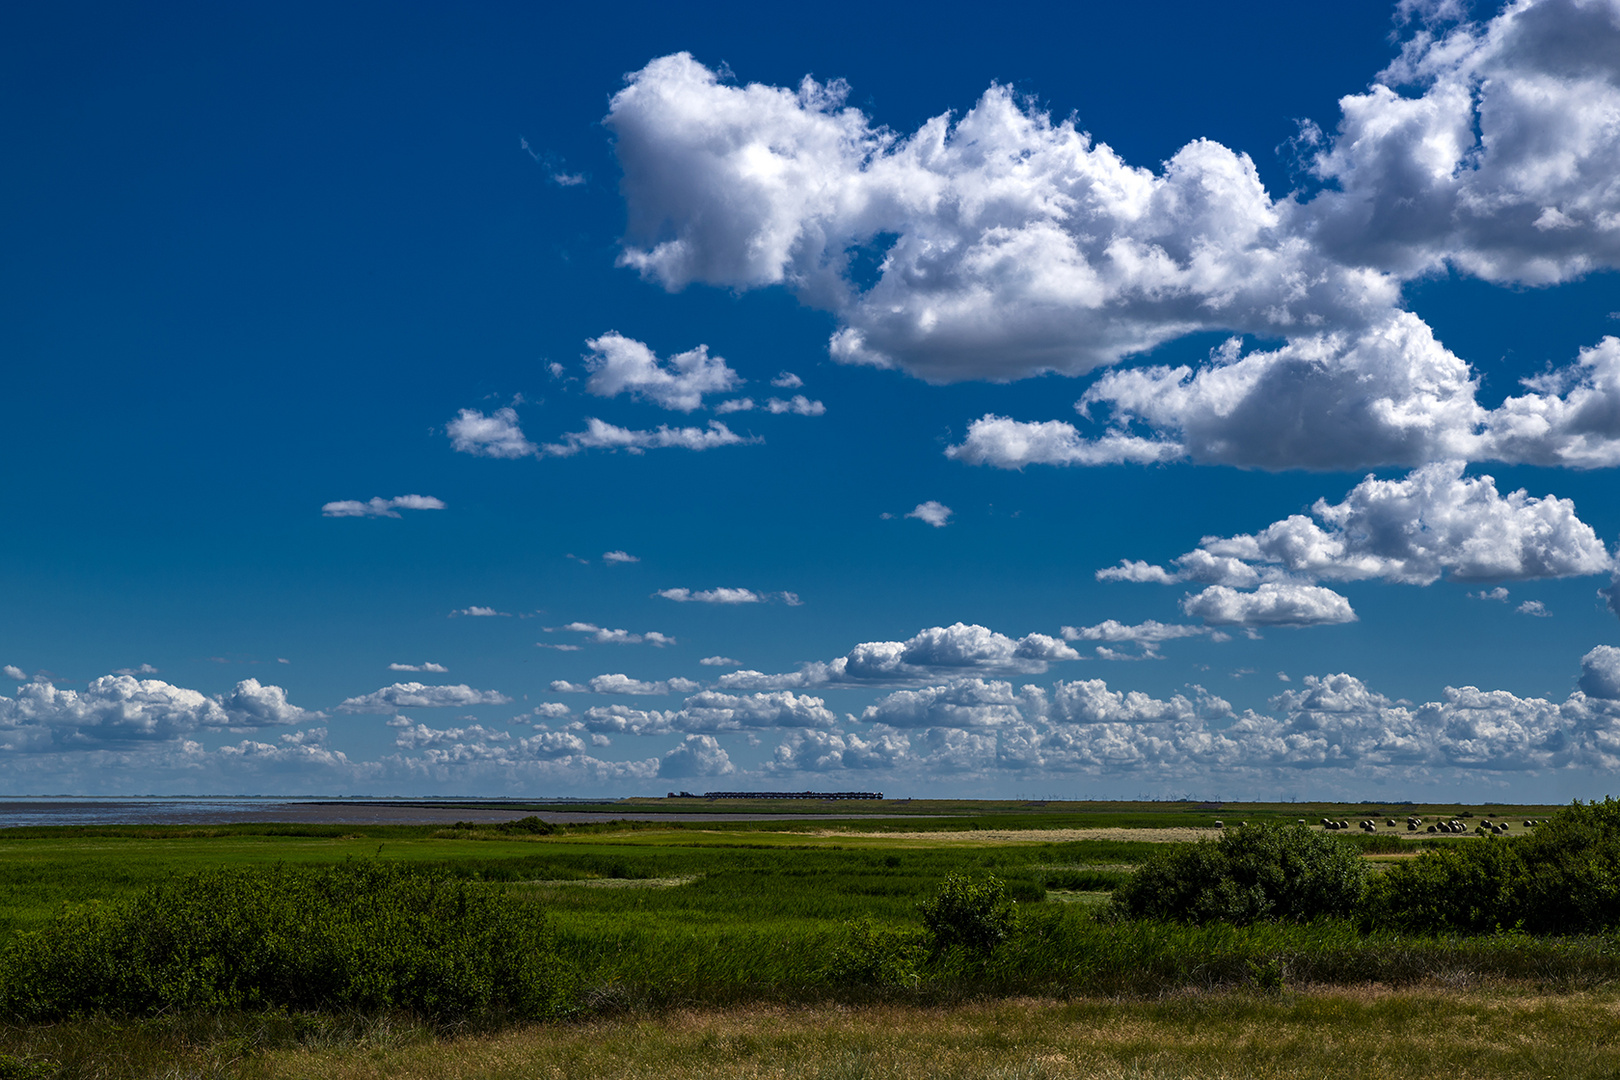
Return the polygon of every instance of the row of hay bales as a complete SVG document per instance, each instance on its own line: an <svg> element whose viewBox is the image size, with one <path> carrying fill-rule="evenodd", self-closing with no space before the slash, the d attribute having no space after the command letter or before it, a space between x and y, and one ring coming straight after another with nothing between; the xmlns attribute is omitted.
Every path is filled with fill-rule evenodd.
<svg viewBox="0 0 1620 1080"><path fill-rule="evenodd" d="M1430 825L1424 817L1413 815L1407 818L1405 823L1408 832L1425 832L1429 834L1466 834L1471 831L1484 835L1507 835L1510 831L1509 823L1481 820L1470 830L1469 826L1456 818L1438 821ZM1327 831L1347 830L1352 827L1348 820L1336 820L1324 817L1320 821L1320 826ZM1379 831L1379 823L1374 819L1365 819L1357 823L1357 827L1364 832L1371 833ZM1530 829L1540 825L1541 820L1523 820L1523 828ZM1385 818L1385 828L1398 828L1395 818ZM1224 820L1216 819L1213 827L1225 828ZM1304 827L1307 823L1306 819L1297 819L1297 824ZM1248 822L1242 821L1239 826L1246 826Z"/></svg>
<svg viewBox="0 0 1620 1080"><path fill-rule="evenodd" d="M1496 822L1486 819L1481 820L1472 827L1457 818L1452 818L1430 823L1423 817L1411 814L1405 821L1407 831L1413 833L1422 831L1428 834L1466 834L1471 831L1483 835L1507 835L1512 827L1506 822ZM1322 818L1320 822L1322 828L1329 831L1345 830L1351 828L1348 821ZM1366 819L1357 823L1358 828L1367 833L1377 832L1380 824L1374 819ZM1540 820L1523 820L1523 828L1530 829L1540 825ZM1384 824L1388 828L1398 828L1395 818L1386 818ZM1300 824L1306 823L1301 819Z"/></svg>

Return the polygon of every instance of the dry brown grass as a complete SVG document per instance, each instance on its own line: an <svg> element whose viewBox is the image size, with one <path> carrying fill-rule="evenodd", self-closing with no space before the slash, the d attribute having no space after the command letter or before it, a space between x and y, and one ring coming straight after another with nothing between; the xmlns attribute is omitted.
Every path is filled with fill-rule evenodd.
<svg viewBox="0 0 1620 1080"><path fill-rule="evenodd" d="M863 1078L974 1077L1031 1080L1076 1077L1126 1078L1217 1077L1247 1078L1350 1077L1429 1078L1614 1076L1620 1069L1620 1044L1613 1039L1620 990L1555 996L1505 986L1460 992L1440 987L1396 990L1377 986L1291 992L1275 998L1241 994L1188 994L1140 1002L1016 1000L947 1008L903 1006L765 1006L521 1028L497 1034L403 1045L272 1052L240 1063L240 1076L345 1080L503 1080L507 1078L748 1078Z"/></svg>

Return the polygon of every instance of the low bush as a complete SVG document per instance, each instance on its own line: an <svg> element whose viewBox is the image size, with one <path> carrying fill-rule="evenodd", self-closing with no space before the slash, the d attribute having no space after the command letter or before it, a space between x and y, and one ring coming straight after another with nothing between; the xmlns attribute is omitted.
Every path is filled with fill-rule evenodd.
<svg viewBox="0 0 1620 1080"><path fill-rule="evenodd" d="M0 1013L21 1020L42 1020L87 1013L150 1014L173 1009L306 1008L411 1011L440 1021L480 1015L542 1018L565 1009L568 983L549 936L533 909L491 886L376 862L350 862L334 867L215 871L182 877L125 901L67 907L45 928L16 936L0 955Z"/></svg>
<svg viewBox="0 0 1620 1080"><path fill-rule="evenodd" d="M1129 917L1196 923L1219 921L1242 925L1262 920L1306 921L1326 917L1351 917L1364 890L1364 867L1354 847L1302 826L1260 823L1227 830L1218 840L1205 840L1172 849L1149 860L1115 890L1110 904L1116 913Z"/></svg>
<svg viewBox="0 0 1620 1080"><path fill-rule="evenodd" d="M992 874L979 880L953 872L947 876L936 894L919 905L919 911L936 953L957 945L978 953L989 953L1009 937L1017 923L1016 901L1008 896L1005 884Z"/></svg>
<svg viewBox="0 0 1620 1080"><path fill-rule="evenodd" d="M568 832L568 826L549 823L534 815L523 818L493 823L483 822L457 821L449 830L441 830L441 832L459 833L466 832L492 832L503 835L539 835L544 836Z"/></svg>
<svg viewBox="0 0 1620 1080"><path fill-rule="evenodd" d="M1620 802L1608 797L1603 802L1575 803L1559 812L1527 837L1508 839L1487 838L1427 852L1379 877L1369 892L1363 920L1366 925L1415 932L1476 933L1515 928L1537 934L1597 933L1620 928Z"/></svg>

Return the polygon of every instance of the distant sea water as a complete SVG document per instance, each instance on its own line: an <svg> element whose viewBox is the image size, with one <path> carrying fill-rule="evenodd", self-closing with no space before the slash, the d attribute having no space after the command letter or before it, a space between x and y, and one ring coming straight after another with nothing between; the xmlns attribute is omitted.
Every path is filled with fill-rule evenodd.
<svg viewBox="0 0 1620 1080"><path fill-rule="evenodd" d="M536 803L493 802L477 800L300 799L235 797L149 798L111 798L63 797L0 800L0 828L27 826L142 825L195 825L260 822L359 824L401 824L470 821L502 821L538 812L547 819L553 817ZM587 819L586 815L564 815L561 819ZM589 818L613 816L592 814Z"/></svg>
<svg viewBox="0 0 1620 1080"><path fill-rule="evenodd" d="M146 798L41 797L21 799L0 799L0 829L27 826L195 825L264 822L354 824L447 824L459 821L498 822L534 815L552 823L581 823L615 819L713 821L766 821L797 815L704 813L668 813L583 811L569 809L568 800L390 799L307 799L234 797ZM861 815L827 814L819 818L841 818Z"/></svg>

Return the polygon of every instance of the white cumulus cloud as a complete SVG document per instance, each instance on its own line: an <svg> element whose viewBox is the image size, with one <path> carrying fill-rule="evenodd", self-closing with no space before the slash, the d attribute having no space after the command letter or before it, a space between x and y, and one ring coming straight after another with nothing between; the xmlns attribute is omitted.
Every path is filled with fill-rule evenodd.
<svg viewBox="0 0 1620 1080"><path fill-rule="evenodd" d="M951 508L935 500L928 500L918 505L911 511L907 513L905 517L918 519L933 527L940 528L946 526L954 512Z"/></svg>
<svg viewBox="0 0 1620 1080"><path fill-rule="evenodd" d="M692 602L729 605L765 602L769 598L768 594L762 594L746 588L728 587L720 587L696 591L684 587L659 590L655 595L663 598L682 603Z"/></svg>
<svg viewBox="0 0 1620 1080"><path fill-rule="evenodd" d="M856 733L812 730L796 734L775 748L771 771L827 773L848 770L868 771L881 770L886 771L911 763L910 738L903 733L888 730L876 731L866 736Z"/></svg>
<svg viewBox="0 0 1620 1080"><path fill-rule="evenodd" d="M594 624L582 622L568 623L560 629L567 631L589 634L592 641L602 644L649 644L659 647L676 644L676 638L656 631L648 631L641 633L633 633L623 629L613 629L600 627Z"/></svg>
<svg viewBox="0 0 1620 1080"><path fill-rule="evenodd" d="M1042 674L1051 662L1078 659L1080 654L1056 637L1034 633L1015 639L975 624L956 623L950 626L926 628L908 640L860 643L844 656L825 662L812 662L791 673L771 675L748 669L721 676L717 685L722 689L776 690L831 684L914 684L942 676L980 674Z"/></svg>
<svg viewBox="0 0 1620 1080"><path fill-rule="evenodd" d="M1579 688L1589 697L1612 701L1620 701L1620 647L1601 645L1593 648L1582 658Z"/></svg>
<svg viewBox="0 0 1620 1080"><path fill-rule="evenodd" d="M672 693L691 693L700 687L695 681L679 677L652 681L635 679L620 673L593 676L585 686L559 679L551 683L552 690L558 692L591 692L601 694L641 696L660 696Z"/></svg>
<svg viewBox="0 0 1620 1080"><path fill-rule="evenodd" d="M322 714L290 705L283 689L250 679L239 682L230 694L213 697L159 680L112 674L91 681L83 691L60 689L46 681L34 681L19 688L16 699L0 697L0 744L13 751L84 750L116 744L153 744L180 740L203 729L221 730L286 725L319 718Z"/></svg>
<svg viewBox="0 0 1620 1080"><path fill-rule="evenodd" d="M1277 333L1315 310L1350 320L1366 307L1390 304L1396 291L1377 274L1334 266L1292 235L1287 204L1273 203L1248 158L1204 139L1187 145L1158 173L1129 165L1073 125L1022 106L1009 87L994 86L963 116L940 115L909 136L897 135L842 104L847 87L805 80L796 91L760 85L728 86L685 53L648 63L613 100L606 123L615 134L631 221L622 261L672 290L698 280L735 289L787 284L807 302L834 310L842 324L830 344L835 360L904 369L936 383L966 378L1010 379L1043 371L1081 372L1196 329L1232 324ZM851 251L890 236L876 285L861 291L847 276Z"/></svg>
<svg viewBox="0 0 1620 1080"><path fill-rule="evenodd" d="M1069 642L1080 641L1128 642L1139 644L1157 644L1167 640L1204 635L1210 632L1207 627L1184 624L1166 624L1151 619L1131 626L1110 618L1096 625L1085 627L1065 626L1061 628L1061 636Z"/></svg>
<svg viewBox="0 0 1620 1080"><path fill-rule="evenodd" d="M411 494L388 499L375 497L365 502L354 500L333 501L322 506L323 517L379 517L400 518L399 509L419 510L438 510L446 508L446 504L438 498Z"/></svg>
<svg viewBox="0 0 1620 1080"><path fill-rule="evenodd" d="M1427 586L1445 574L1456 580L1525 580L1598 574L1613 570L1615 562L1590 525L1579 519L1572 501L1551 496L1532 498L1522 489L1503 496L1491 476L1464 477L1462 462L1442 462L1419 469L1400 480L1363 479L1340 504L1317 500L1310 515L1293 515L1251 535L1204 539L1198 549L1176 559L1174 571L1127 562L1097 575L1103 580L1168 581L1188 580L1242 587L1255 585L1275 567L1297 578L1344 581L1379 579Z"/></svg>
<svg viewBox="0 0 1620 1080"><path fill-rule="evenodd" d="M690 412L702 407L704 395L728 392L743 381L719 356L711 356L704 344L661 361L646 344L613 332L585 342L592 353L585 360L590 373L585 390L598 396L611 397L626 393L671 410Z"/></svg>
<svg viewBox="0 0 1620 1080"><path fill-rule="evenodd" d="M746 438L738 435L720 421L711 420L706 428L690 427L672 428L664 424L653 430L628 429L588 416L585 431L565 433L560 442L547 444L542 449L547 456L568 457L586 450L619 450L638 455L649 449L676 448L696 451L762 442L758 437Z"/></svg>
<svg viewBox="0 0 1620 1080"><path fill-rule="evenodd" d="M510 699L496 691L476 690L464 684L452 685L427 685L417 682L404 682L391 685L368 694L345 699L339 707L340 711L354 713L385 713L404 708L463 707L509 703Z"/></svg>
<svg viewBox="0 0 1620 1080"><path fill-rule="evenodd" d="M621 262L673 291L696 281L737 289L783 286L839 320L828 347L835 361L900 368L930 382L1084 373L1194 332L1221 331L1281 344L1245 351L1239 338L1198 367L1157 365L1105 373L1078 402L1094 433L1065 421L984 415L949 454L988 465L1148 463L1181 458L1249 467L1343 469L1482 459L1595 468L1620 462L1620 343L1609 338L1493 410L1477 401L1478 374L1400 304L1405 282L1449 269L1496 283L1552 284L1620 264L1620 83L1613 58L1620 50L1613 0L1516 0L1486 22L1408 23L1401 57L1362 91L1344 96L1335 132L1308 125L1299 140L1317 191L1274 198L1247 157L1206 139L1192 140L1155 170L1127 163L1105 144L994 85L963 115L940 114L909 134L888 129L846 103L848 86L805 79L797 88L730 84L685 53L658 58L630 76L606 117L624 172L629 221ZM875 284L856 283L854 255L879 266Z"/></svg>
<svg viewBox="0 0 1620 1080"><path fill-rule="evenodd" d="M864 710L861 719L868 723L879 723L895 728L991 728L1023 719L1019 706L1023 698L1014 691L1010 683L1002 681L986 681L980 678L960 678L948 683L919 689L894 691Z"/></svg>
<svg viewBox="0 0 1620 1080"><path fill-rule="evenodd" d="M1278 626L1299 627L1338 624L1356 621L1356 615L1345 597L1325 587L1290 583L1264 583L1252 592L1239 591L1222 585L1214 585L1184 599L1181 606L1186 613L1203 619L1211 626Z"/></svg>
<svg viewBox="0 0 1620 1080"><path fill-rule="evenodd" d="M445 426L454 450L478 456L511 459L534 455L539 449L525 437L519 425L517 414L513 408L504 407L487 416L479 410L463 409Z"/></svg>
<svg viewBox="0 0 1620 1080"><path fill-rule="evenodd" d="M789 413L802 416L821 416L827 412L824 403L818 400L812 400L801 394L797 394L786 400L772 397L766 401L765 407L771 414L782 414Z"/></svg>
<svg viewBox="0 0 1620 1080"><path fill-rule="evenodd" d="M682 778L717 776L729 774L736 771L727 753L714 737L709 735L688 735L683 742L665 755L660 763L658 773L659 777Z"/></svg>
<svg viewBox="0 0 1620 1080"><path fill-rule="evenodd" d="M583 721L587 729L604 733L642 735L666 735L672 733L707 733L775 728L832 728L837 719L820 698L780 691L738 695L712 691L701 691L687 698L680 709L660 711L635 709L622 705L598 706L585 711Z"/></svg>
<svg viewBox="0 0 1620 1080"><path fill-rule="evenodd" d="M231 694L215 697L229 717L233 727L249 727L300 724L323 718L323 713L300 708L289 704L285 690L278 686L261 684L256 678L239 681Z"/></svg>

